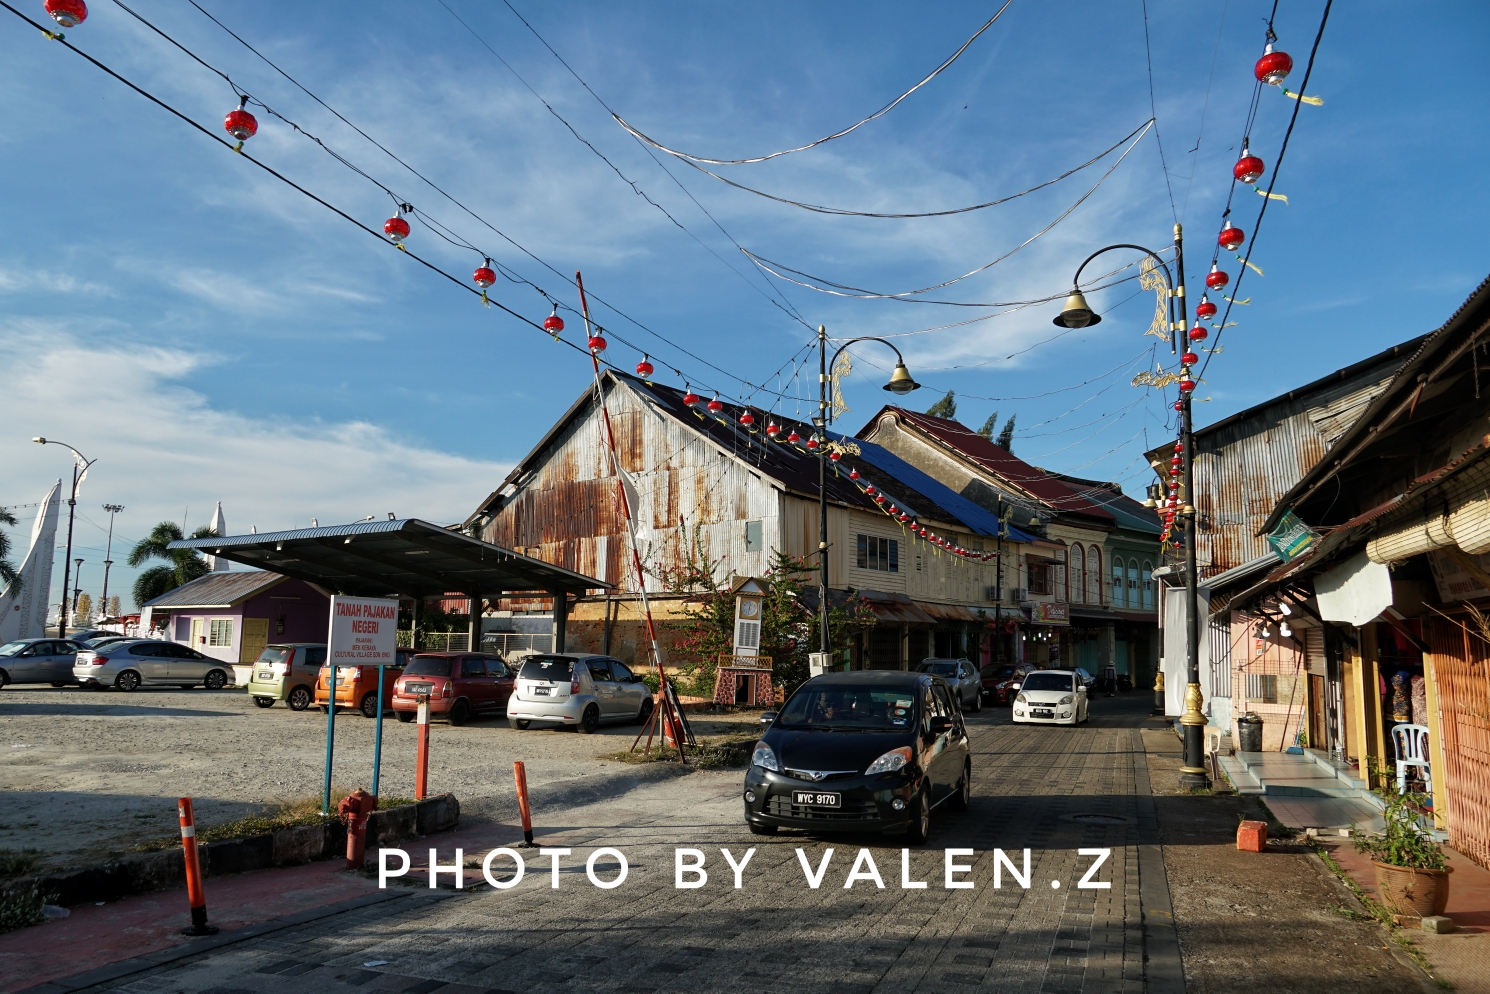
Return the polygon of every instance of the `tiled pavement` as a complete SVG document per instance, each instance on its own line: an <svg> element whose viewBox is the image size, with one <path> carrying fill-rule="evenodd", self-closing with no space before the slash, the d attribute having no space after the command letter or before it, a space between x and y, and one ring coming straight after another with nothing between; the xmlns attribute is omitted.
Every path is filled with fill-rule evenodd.
<svg viewBox="0 0 1490 994"><path fill-rule="evenodd" d="M190 954L90 988L88 978L35 988L36 994L81 990L158 994L351 994L352 990L458 994L504 991L821 991L836 994L893 990L1026 992L1184 990L1138 726L1148 702L1138 695L1095 702L1093 723L1079 729L1012 726L1005 710L971 717L975 775L974 809L965 814L937 811L930 845L910 853L911 879L928 882L926 889L901 889L902 852L893 838L749 836L738 817L738 774L692 774L667 787L680 793L672 815L637 817L619 802L573 812L569 827L538 835L541 846L570 848L554 890L547 857L529 853L527 877L513 889L429 890L425 879L401 897ZM602 845L621 848L630 863L626 883L611 891L589 885L583 867L590 850ZM703 889L675 889L672 856L677 845L706 851L709 881ZM997 846L1022 870L1022 849L1031 849L1031 887L1023 889L1002 869L1002 887L993 887ZM944 848L976 850L950 859L971 865L972 889L944 888ZM1113 883L1110 890L1077 889L1091 858L1077 855L1078 847L1113 850L1095 879ZM843 885L860 846L868 848L884 882ZM737 890L719 849L756 850ZM833 850L820 889L807 886L796 849L815 865Z"/></svg>

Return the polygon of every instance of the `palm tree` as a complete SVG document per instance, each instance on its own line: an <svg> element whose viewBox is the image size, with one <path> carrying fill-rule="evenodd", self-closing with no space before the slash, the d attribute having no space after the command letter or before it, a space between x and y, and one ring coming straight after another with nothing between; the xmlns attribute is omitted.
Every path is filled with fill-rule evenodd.
<svg viewBox="0 0 1490 994"><path fill-rule="evenodd" d="M0 589L7 589L13 585L17 592L20 588L20 581L17 569L9 558L11 549L10 538L5 532L0 531ZM8 525L13 527L17 525L17 520L13 514L7 510L0 508L0 524Z"/></svg>
<svg viewBox="0 0 1490 994"><path fill-rule="evenodd" d="M167 549L169 543L184 539L181 527L167 520L157 525L147 538L136 544L130 552L127 562L132 567L138 567L152 559L166 560L166 565L153 566L140 574L133 585L133 594L136 604L140 606L182 585L207 574L210 570L204 559L195 550ZM216 536L210 526L201 526L192 533L192 539Z"/></svg>

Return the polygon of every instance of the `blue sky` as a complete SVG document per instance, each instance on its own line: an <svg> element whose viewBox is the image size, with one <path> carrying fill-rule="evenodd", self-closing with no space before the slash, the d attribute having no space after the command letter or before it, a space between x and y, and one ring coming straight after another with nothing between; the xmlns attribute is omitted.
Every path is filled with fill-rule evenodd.
<svg viewBox="0 0 1490 994"><path fill-rule="evenodd" d="M121 503L115 549L166 517L200 526L221 499L232 532L344 521L391 511L443 521L463 519L587 384L582 357L477 300L217 145L0 10L0 159L9 235L0 246L0 342L7 389L0 391L0 505L32 503L68 467L65 450L29 444L34 434L62 438L98 460L82 495L78 540L86 588L97 594L105 501ZM598 320L653 356L660 378L740 397L793 414L814 385L791 364L820 322L835 336L892 335L925 388L910 399L918 410L955 389L960 419L976 427L993 411L1018 414L1017 454L1048 468L1144 486L1143 448L1173 436L1164 398L1128 385L1145 363L1152 299L1127 284L1095 296L1104 323L1050 342L1057 302L927 334L910 334L995 310L826 296L757 271L737 246L813 275L887 294L940 283L1010 251L1070 208L1117 156L1003 206L944 218L889 220L814 214L734 190L634 141L501 2L446 2L627 179L587 148L436 0L327 4L198 2L371 136L560 273L584 270L587 289L649 330L596 303ZM1309 87L1327 102L1302 109L1277 186L1290 202L1269 208L1238 309L1198 394L1197 422L1217 419L1440 324L1490 269L1484 242L1487 70L1480 55L1490 14L1482 4L1336 4ZM994 4L514 4L601 99L659 142L716 159L757 155L819 139L877 109L943 60L997 9ZM886 213L948 209L1015 193L1085 162L1151 117L1142 3L1015 2L959 61L884 117L813 150L720 171L739 182L808 202ZM1004 262L928 297L966 302L1023 300L1062 292L1081 258L1112 241L1167 246L1175 212L1185 224L1193 302L1218 229L1271 3L1149 0L1154 96L1174 208L1151 132L1069 218ZM409 247L465 280L485 252L572 307L573 289L346 127L183 0L137 0L134 9L481 252L454 247L416 221ZM235 101L230 86L106 0L67 39L216 132ZM380 228L390 196L257 107L260 128L245 149L365 223ZM841 426L853 431L882 404L887 350L871 345L858 353ZM1283 1L1275 23L1298 85L1324 3ZM1293 103L1270 88L1263 93L1251 146L1272 167ZM493 296L536 322L549 310L533 287L499 279ZM1242 193L1235 216L1249 235L1262 198ZM629 368L641 355L612 336L611 359Z"/></svg>

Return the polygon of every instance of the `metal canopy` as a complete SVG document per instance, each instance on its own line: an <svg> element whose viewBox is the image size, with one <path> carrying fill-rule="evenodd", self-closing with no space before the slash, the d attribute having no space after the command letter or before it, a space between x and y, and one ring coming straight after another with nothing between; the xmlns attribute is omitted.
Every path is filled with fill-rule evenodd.
<svg viewBox="0 0 1490 994"><path fill-rule="evenodd" d="M170 543L169 549L190 549L310 582L346 595L380 596L394 593L416 598L453 593L490 597L506 592L536 590L582 594L589 588L604 588L604 582L520 554L419 519L399 519L269 533L181 540Z"/></svg>

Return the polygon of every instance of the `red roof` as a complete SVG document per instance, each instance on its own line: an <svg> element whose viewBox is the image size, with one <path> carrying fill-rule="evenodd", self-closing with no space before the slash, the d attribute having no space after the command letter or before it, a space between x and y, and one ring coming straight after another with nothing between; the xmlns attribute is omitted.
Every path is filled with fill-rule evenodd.
<svg viewBox="0 0 1490 994"><path fill-rule="evenodd" d="M1043 470L1031 465L959 422L887 405L857 434L862 437L869 433L878 419L886 412L892 412L904 421L936 439L1015 487L1028 493L1059 513L1080 515L1111 524L1116 522L1115 516L1109 511Z"/></svg>

